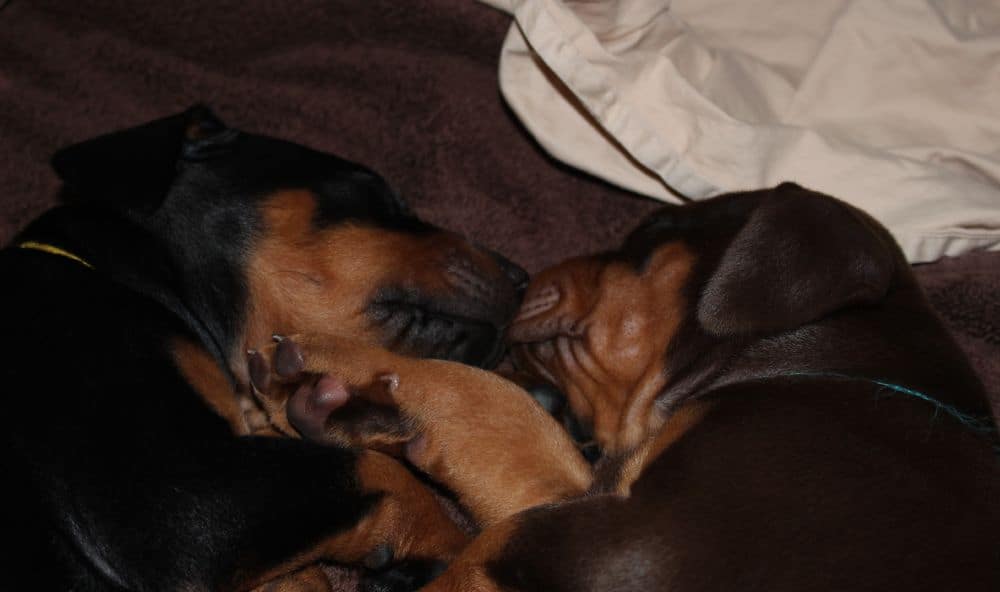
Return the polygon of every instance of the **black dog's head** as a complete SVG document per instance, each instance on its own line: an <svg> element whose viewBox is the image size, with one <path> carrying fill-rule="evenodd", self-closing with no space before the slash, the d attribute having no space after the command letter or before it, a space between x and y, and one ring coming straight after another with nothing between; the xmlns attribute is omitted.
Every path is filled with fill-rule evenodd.
<svg viewBox="0 0 1000 592"><path fill-rule="evenodd" d="M892 289L916 286L905 260L889 233L868 216L842 202L789 183L771 189L727 195L703 202L659 210L630 234L619 251L575 259L546 270L533 279L521 311L509 331L518 365L559 386L567 395L570 410L606 451L620 452L634 446L662 423L664 393L692 392L731 369L733 360L753 344L782 342L779 336L800 332L784 341L783 349L761 363L772 365L790 352L839 364L836 330L817 340L800 331L848 310L862 310L882 302ZM822 342L830 351L816 352L816 342Z"/></svg>
<svg viewBox="0 0 1000 592"><path fill-rule="evenodd" d="M52 163L64 182L67 199L113 213L151 235L167 258L177 296L228 360L243 360L245 347L265 342L272 333L337 333L363 338L412 355L444 358L482 365L493 364L501 353L501 334L515 311L528 276L524 271L498 255L417 219L381 177L362 166L291 143L227 128L206 108L200 106L167 118L70 146L55 155Z"/></svg>

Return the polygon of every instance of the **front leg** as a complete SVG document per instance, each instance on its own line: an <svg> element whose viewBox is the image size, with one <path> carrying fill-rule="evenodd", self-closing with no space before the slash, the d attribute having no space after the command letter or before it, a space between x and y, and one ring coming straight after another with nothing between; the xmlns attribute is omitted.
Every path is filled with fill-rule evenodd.
<svg viewBox="0 0 1000 592"><path fill-rule="evenodd" d="M481 525L494 524L525 509L583 494L591 486L591 469L559 425L519 387L495 374L452 362L410 358L345 338L329 336L296 336L254 353L250 358L251 379L272 420L314 441L370 447L403 457L457 494Z"/></svg>
<svg viewBox="0 0 1000 592"><path fill-rule="evenodd" d="M278 562L250 577L243 577L239 590L317 591L325 589L314 564L321 561L362 566L368 569L363 579L372 591L386 588L371 587L371 583L384 579L384 574L393 572L404 573L412 580L426 582L463 550L470 539L451 519L431 490L397 460L375 451L363 450L356 454L353 475L344 473L340 478L350 489L326 502L335 506L348 506L353 503L371 503L356 518L356 522L329 535L316 539L312 545L302 548L287 560ZM278 515L288 514L296 516L322 515L324 508L309 509L316 504L312 499L294 492L294 482L281 490L280 503L269 510L267 519L274 522ZM293 534L295 524L280 524Z"/></svg>

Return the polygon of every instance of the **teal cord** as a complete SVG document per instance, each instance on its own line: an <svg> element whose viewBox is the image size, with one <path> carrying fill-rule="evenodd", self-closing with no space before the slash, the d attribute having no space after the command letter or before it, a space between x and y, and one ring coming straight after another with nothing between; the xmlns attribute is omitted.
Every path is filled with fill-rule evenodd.
<svg viewBox="0 0 1000 592"><path fill-rule="evenodd" d="M788 375L793 376L823 377L870 382L892 392L904 394L931 404L935 409L934 418L942 412L950 416L971 431L992 439L994 451L1000 456L1000 439L992 417L969 414L952 405L943 402L922 392L887 381L834 373L814 372L793 372Z"/></svg>
<svg viewBox="0 0 1000 592"><path fill-rule="evenodd" d="M939 412L944 412L952 417L974 432L989 435L996 434L996 429L990 416L978 416L966 413L953 406L915 390L895 384L879 380L868 380L871 382L896 392L908 395L932 404L935 408L935 416Z"/></svg>

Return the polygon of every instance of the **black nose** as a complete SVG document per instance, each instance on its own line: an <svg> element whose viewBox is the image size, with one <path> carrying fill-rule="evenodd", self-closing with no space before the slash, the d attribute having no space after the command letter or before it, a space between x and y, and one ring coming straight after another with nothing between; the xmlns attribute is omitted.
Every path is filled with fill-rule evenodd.
<svg viewBox="0 0 1000 592"><path fill-rule="evenodd" d="M530 277L528 273L522 268L508 259L499 254L495 253L493 255L498 264L513 284L518 291L523 292L527 287Z"/></svg>

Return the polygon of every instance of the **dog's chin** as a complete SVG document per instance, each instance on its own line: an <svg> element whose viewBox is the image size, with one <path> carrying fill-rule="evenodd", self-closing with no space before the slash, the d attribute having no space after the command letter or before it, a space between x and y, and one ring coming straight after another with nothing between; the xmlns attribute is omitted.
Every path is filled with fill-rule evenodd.
<svg viewBox="0 0 1000 592"><path fill-rule="evenodd" d="M515 369L520 372L561 388L560 382L556 375L545 364L545 359L551 359L551 351L554 346L550 340L530 343L510 343L510 359ZM549 356L544 355L543 350L548 350Z"/></svg>

